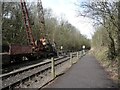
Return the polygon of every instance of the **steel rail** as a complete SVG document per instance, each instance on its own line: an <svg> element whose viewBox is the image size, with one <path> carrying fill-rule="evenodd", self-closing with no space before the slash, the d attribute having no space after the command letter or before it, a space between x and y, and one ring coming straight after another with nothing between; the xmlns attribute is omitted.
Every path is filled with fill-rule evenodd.
<svg viewBox="0 0 120 90"><path fill-rule="evenodd" d="M7 74L1 75L0 78L4 78L2 88L2 89L5 88L9 87L21 81L23 81L28 78L33 76L41 72L45 72L43 71L47 70L51 68L51 60L47 60L49 61L42 62L31 66L29 66L25 68L20 69ZM56 66L60 64L65 62L65 61L69 60L69 57L61 57L56 59L55 58L55 63L56 61L55 66ZM44 66L40 68L42 69L36 68L39 67L42 66ZM8 78L5 79L6 76Z"/></svg>

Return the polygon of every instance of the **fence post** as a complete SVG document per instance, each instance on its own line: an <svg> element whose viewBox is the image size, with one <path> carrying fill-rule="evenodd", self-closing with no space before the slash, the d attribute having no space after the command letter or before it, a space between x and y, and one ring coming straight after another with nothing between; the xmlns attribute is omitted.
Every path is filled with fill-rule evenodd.
<svg viewBox="0 0 120 90"><path fill-rule="evenodd" d="M83 57L85 54L85 50L83 48Z"/></svg>
<svg viewBox="0 0 120 90"><path fill-rule="evenodd" d="M81 51L79 51L79 58L81 58Z"/></svg>
<svg viewBox="0 0 120 90"><path fill-rule="evenodd" d="M77 52L77 59L79 59L79 52Z"/></svg>
<svg viewBox="0 0 120 90"><path fill-rule="evenodd" d="M70 53L70 68L72 65L72 53Z"/></svg>
<svg viewBox="0 0 120 90"><path fill-rule="evenodd" d="M83 54L83 51L79 52L82 54L80 55L82 58Z"/></svg>
<svg viewBox="0 0 120 90"><path fill-rule="evenodd" d="M51 61L51 73L53 80L55 77L55 67L54 58L52 56Z"/></svg>
<svg viewBox="0 0 120 90"><path fill-rule="evenodd" d="M77 52L77 58L76 63L79 59L79 52Z"/></svg>

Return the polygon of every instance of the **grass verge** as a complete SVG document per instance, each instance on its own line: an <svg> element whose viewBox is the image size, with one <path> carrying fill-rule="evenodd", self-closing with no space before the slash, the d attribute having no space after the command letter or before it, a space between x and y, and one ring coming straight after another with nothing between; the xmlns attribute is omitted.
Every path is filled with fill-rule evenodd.
<svg viewBox="0 0 120 90"><path fill-rule="evenodd" d="M108 50L108 48L106 47L101 47L97 48L99 47L95 48L96 47L92 48L89 52L89 54L90 54L94 55L101 65L101 66L105 67L104 68L109 74L110 79L111 79L120 86L120 81L119 83L120 78L117 77L120 77L118 74L118 69L119 71L118 67L118 63L119 59L118 61L117 58L114 60L109 60L107 56Z"/></svg>

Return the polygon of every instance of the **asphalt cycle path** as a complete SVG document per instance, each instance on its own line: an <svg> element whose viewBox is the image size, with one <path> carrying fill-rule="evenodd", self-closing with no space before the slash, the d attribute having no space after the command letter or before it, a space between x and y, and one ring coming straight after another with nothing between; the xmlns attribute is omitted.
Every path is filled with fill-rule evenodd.
<svg viewBox="0 0 120 90"><path fill-rule="evenodd" d="M84 58L79 59L77 63L72 66L66 73L59 77L53 82L44 88L116 88L117 86L112 80L108 78L108 74L98 62L95 57L90 55L87 55L83 57Z"/></svg>

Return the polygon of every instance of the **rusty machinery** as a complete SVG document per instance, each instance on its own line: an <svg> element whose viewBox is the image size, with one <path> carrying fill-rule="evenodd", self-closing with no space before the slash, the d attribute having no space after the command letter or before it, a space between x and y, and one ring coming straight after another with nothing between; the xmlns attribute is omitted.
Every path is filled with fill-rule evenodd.
<svg viewBox="0 0 120 90"><path fill-rule="evenodd" d="M27 57L29 61L29 59L37 58L43 56L57 56L57 53L53 46L49 43L47 43L47 45L44 46L44 43L46 38L44 33L45 31L45 23L43 9L41 0L38 0L37 4L38 12L39 21L40 27L40 31L41 33L40 38L42 38L44 42L39 41L41 40L41 39L37 41L37 45L36 43L32 33L32 30L29 18L29 14L27 8L25 0L20 0L21 5L23 14L24 26L25 24L27 38L28 42L28 45L23 45L13 44L9 45L9 48L8 53L3 55L3 64L4 62L7 63L5 62L10 63L12 59L13 60L16 62L16 60L18 61L22 60L23 57ZM8 58L6 60L6 56L9 57L10 58L8 61ZM48 48L44 49L45 46Z"/></svg>

